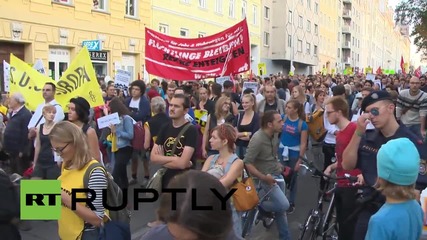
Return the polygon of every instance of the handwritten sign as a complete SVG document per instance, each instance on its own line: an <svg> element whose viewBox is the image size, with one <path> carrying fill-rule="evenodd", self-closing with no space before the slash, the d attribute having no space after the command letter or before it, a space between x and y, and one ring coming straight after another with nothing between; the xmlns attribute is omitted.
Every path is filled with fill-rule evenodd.
<svg viewBox="0 0 427 240"><path fill-rule="evenodd" d="M244 82L243 85L242 92L246 91L244 90L247 89L252 89L255 95L258 93L258 83L256 82Z"/></svg>
<svg viewBox="0 0 427 240"><path fill-rule="evenodd" d="M102 129L110 126L111 125L115 125L120 123L120 119L119 118L118 113L114 113L97 119L97 121L99 129Z"/></svg>
<svg viewBox="0 0 427 240"><path fill-rule="evenodd" d="M7 62L3 60L3 66L4 82L4 88L5 92L9 92L10 76L10 66Z"/></svg>
<svg viewBox="0 0 427 240"><path fill-rule="evenodd" d="M131 73L127 71L119 69L118 69L115 76L114 83L116 89L121 89L126 97L127 95L128 97L129 90L128 92L129 85L131 81Z"/></svg>

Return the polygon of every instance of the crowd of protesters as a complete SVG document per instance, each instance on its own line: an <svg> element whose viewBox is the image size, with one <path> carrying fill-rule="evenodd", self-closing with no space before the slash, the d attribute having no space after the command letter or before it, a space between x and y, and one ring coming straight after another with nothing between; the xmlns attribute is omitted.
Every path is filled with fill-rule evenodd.
<svg viewBox="0 0 427 240"><path fill-rule="evenodd" d="M114 82L100 82L105 104L93 109L83 97L72 98L67 106L62 106L55 101L55 85L47 82L42 92L45 101L32 113L25 106L26 99L22 94L2 95L0 108L2 127L0 165L8 174L15 173L34 179L60 179L63 183L63 191L82 186L83 170L94 160L101 162L112 175L119 188L125 189L134 184L145 186L151 178L150 167L157 164L165 168L162 180L163 189L170 185L191 187L184 184L196 184L198 178L206 178L205 186L216 186L226 191L241 177L244 165L252 176L262 182L263 189L274 187L265 211L275 214L280 239L291 239L286 216L292 214L297 206L298 184L297 178L302 157L306 157L306 151L311 151L315 163L322 166L326 174L334 172L340 177L347 173L358 177L357 185L344 180L337 182L336 207L340 239L385 239L394 234L402 234L396 239L414 239L421 234L421 220L412 212L421 212L420 206L406 203L418 198L414 189L423 190L427 183L413 166L418 166L420 159L426 159L426 145L427 85L425 76L397 75L376 75L376 80L367 80L363 73L352 76L338 75L289 75L273 74L267 77L254 77L250 79L239 76L220 84L214 82L196 81L179 82L153 79L148 86L141 80L131 82L128 94L114 87ZM155 236L178 237L197 236L201 239L241 239L241 213L234 209L233 204L220 216L213 215L202 222L195 215L191 226L180 220L185 215L191 216L191 211L165 213L167 200L163 200L156 220L148 224L153 230L143 239L161 239ZM102 197L96 197L96 210L78 209L73 213L68 209L62 211L68 218L59 220L59 234L62 239L90 239L95 236L104 216ZM100 192L107 187L107 179L102 171L92 171L88 187ZM408 216L412 214L411 222L395 228L382 225L379 219ZM394 146L400 144L417 150L418 154L407 155L414 163L406 165L394 159L404 159ZM118 114L120 123L101 129L97 125L98 118L114 113ZM14 223L0 220L0 229L7 229L12 239L18 239ZM229 223L219 232L210 231L209 225ZM258 83L258 89L243 88L246 81ZM143 148L136 148L133 141L137 138L143 138ZM134 130L137 123L142 123L144 130L143 135ZM62 200L65 207L70 203L69 196L63 193ZM200 169L215 178L202 175L189 169ZM404 203L398 210L389 207L393 203ZM361 204L357 202L356 195L369 200ZM326 180L320 178L320 188L327 188ZM397 212L383 213L387 207ZM398 140L386 148L381 145ZM143 164L143 172L139 172L138 164ZM287 169L291 174L282 174Z"/></svg>

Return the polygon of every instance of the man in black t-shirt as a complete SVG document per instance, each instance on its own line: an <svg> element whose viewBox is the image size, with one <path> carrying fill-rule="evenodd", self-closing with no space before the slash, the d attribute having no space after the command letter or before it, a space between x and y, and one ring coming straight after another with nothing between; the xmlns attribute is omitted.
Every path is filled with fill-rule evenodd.
<svg viewBox="0 0 427 240"><path fill-rule="evenodd" d="M190 102L189 98L181 94L175 94L169 104L169 116L172 121L169 123L163 126L159 133L156 141L151 152L150 160L154 163L159 164L168 169L162 179L163 188L166 188L170 180L175 176L191 168L194 168L196 164L195 151L197 143L197 130L195 126L191 125L178 140L176 139L181 131L187 124L191 124L185 119L185 115L187 114L190 107ZM172 153L172 149L175 141L177 141L175 153Z"/></svg>

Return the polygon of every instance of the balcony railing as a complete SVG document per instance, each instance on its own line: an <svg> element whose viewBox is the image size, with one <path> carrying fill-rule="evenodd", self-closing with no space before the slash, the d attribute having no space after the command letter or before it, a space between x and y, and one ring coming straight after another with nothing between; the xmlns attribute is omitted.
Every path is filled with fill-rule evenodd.
<svg viewBox="0 0 427 240"><path fill-rule="evenodd" d="M344 41L342 44L342 48L347 48L347 49L351 48L351 41Z"/></svg>
<svg viewBox="0 0 427 240"><path fill-rule="evenodd" d="M345 64L351 64L351 58L349 57L343 57L343 61L341 61Z"/></svg>
<svg viewBox="0 0 427 240"><path fill-rule="evenodd" d="M344 10L343 13L343 18L351 18L352 13L351 12L350 10Z"/></svg>
<svg viewBox="0 0 427 240"><path fill-rule="evenodd" d="M351 27L348 25L343 25L342 28L342 32L345 33L351 33Z"/></svg>

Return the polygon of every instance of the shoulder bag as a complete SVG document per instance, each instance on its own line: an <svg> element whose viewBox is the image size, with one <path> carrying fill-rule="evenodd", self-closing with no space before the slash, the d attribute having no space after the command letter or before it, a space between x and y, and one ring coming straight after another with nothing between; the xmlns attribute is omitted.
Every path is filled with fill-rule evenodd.
<svg viewBox="0 0 427 240"><path fill-rule="evenodd" d="M154 189L158 192L162 192L162 181L163 177L167 170L167 168L163 167L160 168L160 169L156 171L156 172L150 180L147 185L147 188ZM182 129L179 133L177 137L176 136L175 141L172 148L171 155L173 156L175 153L178 141L184 134L187 130L192 124L188 122Z"/></svg>

